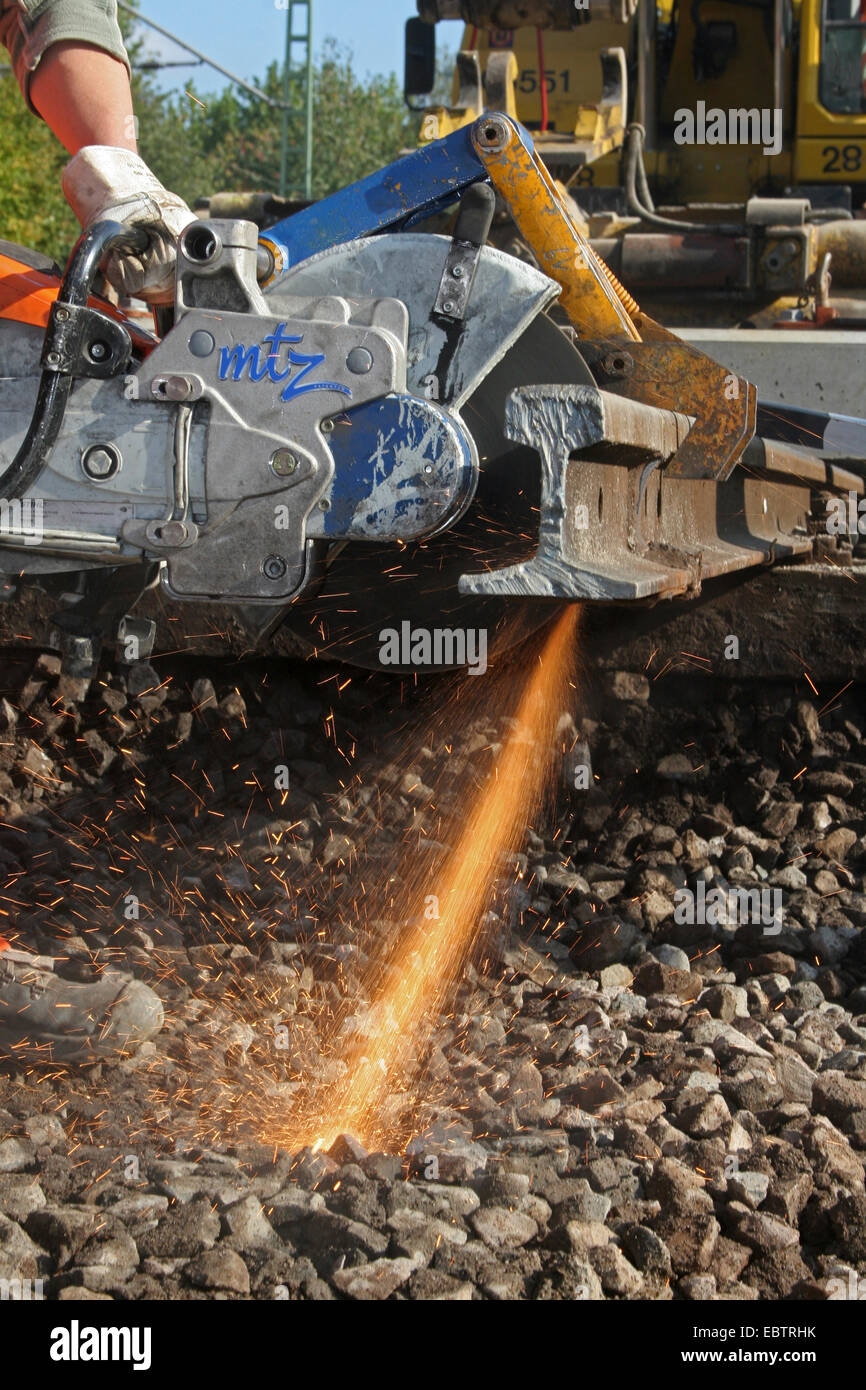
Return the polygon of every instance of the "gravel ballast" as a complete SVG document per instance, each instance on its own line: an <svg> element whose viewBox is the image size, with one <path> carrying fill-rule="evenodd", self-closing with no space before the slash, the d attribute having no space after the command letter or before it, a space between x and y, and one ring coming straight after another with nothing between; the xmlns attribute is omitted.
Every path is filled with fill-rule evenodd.
<svg viewBox="0 0 866 1390"><path fill-rule="evenodd" d="M491 700L445 730L429 711L448 702L454 681L413 683L310 667L161 660L79 683L62 676L53 656L20 661L0 703L0 852L2 931L23 948L62 957L61 971L81 980L107 965L129 971L161 995L167 1026L132 1057L73 1067L28 1066L15 1052L0 1058L0 1280L42 1278L48 1297L129 1299L520 1300L820 1300L866 1273L866 716L860 687L816 695L806 686L619 675L604 689L588 686L560 724L564 754L556 804L503 866L478 948L419 1046L417 1077L388 1099L387 1144L345 1134L321 1148L294 1145L292 1116L342 1080L337 1031L360 1038L371 1023L365 971L404 926L386 914L407 857L428 856L432 886L467 801L494 771L509 719ZM573 773L589 766L589 789Z"/></svg>

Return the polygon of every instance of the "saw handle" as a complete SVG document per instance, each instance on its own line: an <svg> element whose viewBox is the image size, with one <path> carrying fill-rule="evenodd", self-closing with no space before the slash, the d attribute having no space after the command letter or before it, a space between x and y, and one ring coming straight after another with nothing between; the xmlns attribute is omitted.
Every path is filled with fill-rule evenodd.
<svg viewBox="0 0 866 1390"><path fill-rule="evenodd" d="M149 235L143 227L129 225L106 219L94 223L83 232L69 258L58 296L58 301L73 307L85 307L92 290L96 275L102 263L110 252L117 249L143 252L149 244Z"/></svg>
<svg viewBox="0 0 866 1390"><path fill-rule="evenodd" d="M462 242L475 247L481 247L487 243L495 213L496 195L490 184L479 182L467 188L461 199L452 235L455 242Z"/></svg>
<svg viewBox="0 0 866 1390"><path fill-rule="evenodd" d="M47 341L37 397L29 427L16 456L0 476L0 496L10 500L20 496L33 486L48 460L61 428L74 377L68 370L59 370L46 360ZM109 220L103 220L93 224L83 232L70 256L52 313L48 334L52 332L59 311L86 310L95 279L103 260L112 250L123 247L133 250L144 250L148 243L148 233L142 228L129 226Z"/></svg>

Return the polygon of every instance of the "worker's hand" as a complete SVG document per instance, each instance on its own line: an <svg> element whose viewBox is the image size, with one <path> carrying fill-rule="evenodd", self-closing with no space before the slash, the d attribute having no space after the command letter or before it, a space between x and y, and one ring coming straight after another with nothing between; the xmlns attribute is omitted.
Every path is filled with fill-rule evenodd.
<svg viewBox="0 0 866 1390"><path fill-rule="evenodd" d="M140 298L152 304L172 303L174 298L174 276L177 239L188 224L197 219L182 199L166 190L138 154L122 148L94 145L82 148L65 167L62 182L64 195L84 228L99 220L110 219L145 227L151 234L148 250L140 253L112 252L105 266L106 277L121 294Z"/></svg>

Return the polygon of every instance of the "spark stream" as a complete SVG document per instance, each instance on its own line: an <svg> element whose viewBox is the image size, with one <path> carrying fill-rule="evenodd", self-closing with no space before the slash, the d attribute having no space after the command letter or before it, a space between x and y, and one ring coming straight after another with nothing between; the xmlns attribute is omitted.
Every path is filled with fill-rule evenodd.
<svg viewBox="0 0 866 1390"><path fill-rule="evenodd" d="M526 828L544 801L556 760L556 729L562 710L571 706L576 647L577 610L571 607L556 622L536 663L526 671L524 688L494 772L462 819L459 840L436 880L440 917L430 922L423 911L432 887L426 873L418 874L407 896L406 920L413 922L388 959L379 963L379 987L372 997L373 1034L344 1048L345 1075L316 1100L317 1113L296 1128L289 1123L281 1133L262 1136L293 1150L310 1143L327 1148L340 1133L351 1133L369 1145L389 1138L383 1114L390 1093L407 1089L427 1024L441 1011L476 942L501 869L501 856L522 846Z"/></svg>

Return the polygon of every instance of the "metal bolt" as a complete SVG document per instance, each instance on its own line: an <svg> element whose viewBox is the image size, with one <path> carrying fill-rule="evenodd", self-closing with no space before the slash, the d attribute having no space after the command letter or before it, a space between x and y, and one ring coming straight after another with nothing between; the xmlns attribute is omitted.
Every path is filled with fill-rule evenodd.
<svg viewBox="0 0 866 1390"><path fill-rule="evenodd" d="M270 555L262 562L262 572L265 577L272 581L280 581L285 575L288 568L286 561L280 555Z"/></svg>
<svg viewBox="0 0 866 1390"><path fill-rule="evenodd" d="M270 459L270 467L277 476L283 477L293 475L298 465L297 457L288 449L282 448L275 450Z"/></svg>
<svg viewBox="0 0 866 1390"><path fill-rule="evenodd" d="M112 477L119 471L121 464L121 457L113 445L93 445L83 452L81 460L82 469L89 479L103 481Z"/></svg>
<svg viewBox="0 0 866 1390"><path fill-rule="evenodd" d="M505 148L509 141L510 135L509 128L502 119L488 117L479 122L478 143L484 150L497 151Z"/></svg>
<svg viewBox="0 0 866 1390"><path fill-rule="evenodd" d="M333 421L325 419L320 422L320 430L324 435L333 431L334 425Z"/></svg>
<svg viewBox="0 0 866 1390"><path fill-rule="evenodd" d="M373 365L373 357L371 352L363 347L355 347L349 353L346 360L347 369L354 374L362 375L368 373Z"/></svg>
<svg viewBox="0 0 866 1390"><path fill-rule="evenodd" d="M458 264L453 267L452 271L453 277L459 280L463 278L464 274L464 270L463 266Z"/></svg>
<svg viewBox="0 0 866 1390"><path fill-rule="evenodd" d="M162 543L168 546L180 546L187 540L189 532L186 524L178 520L170 520L162 525L159 532L159 538Z"/></svg>
<svg viewBox="0 0 866 1390"><path fill-rule="evenodd" d="M323 512L327 512L330 508L331 504L329 500L325 498L320 498L318 505Z"/></svg>
<svg viewBox="0 0 866 1390"><path fill-rule="evenodd" d="M152 546L163 546L173 548L179 547L189 540L190 532L189 528L185 522L178 520L170 520L166 521L151 521L146 524L145 531L145 537Z"/></svg>
<svg viewBox="0 0 866 1390"><path fill-rule="evenodd" d="M51 351L47 354L46 361L50 364L56 364L60 362L60 354L55 351Z"/></svg>
<svg viewBox="0 0 866 1390"><path fill-rule="evenodd" d="M68 310L59 307L56 313L57 321L66 322L69 318L69 314Z"/></svg>
<svg viewBox="0 0 866 1390"><path fill-rule="evenodd" d="M449 299L443 302L443 312L447 314L453 314L456 307L454 301Z"/></svg>
<svg viewBox="0 0 866 1390"><path fill-rule="evenodd" d="M198 357L207 357L213 352L215 345L214 337L204 329L200 329L193 332L189 340L188 346L191 353Z"/></svg>
<svg viewBox="0 0 866 1390"><path fill-rule="evenodd" d="M605 355L602 359L600 365L605 374L612 377L625 376L633 369L634 363L633 359L629 353L623 351Z"/></svg>
<svg viewBox="0 0 866 1390"><path fill-rule="evenodd" d="M102 362L108 355L108 347L104 342L97 340L90 345L88 352L91 359L96 362Z"/></svg>
<svg viewBox="0 0 866 1390"><path fill-rule="evenodd" d="M178 375L155 380L153 384L153 392L157 397L175 401L182 401L188 398L192 391L192 384L187 378Z"/></svg>

